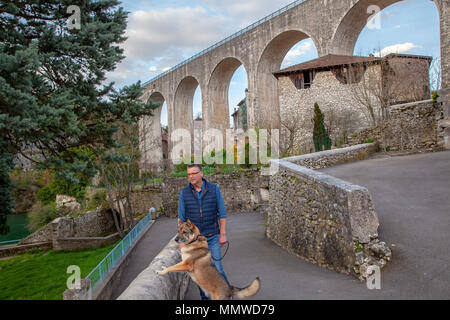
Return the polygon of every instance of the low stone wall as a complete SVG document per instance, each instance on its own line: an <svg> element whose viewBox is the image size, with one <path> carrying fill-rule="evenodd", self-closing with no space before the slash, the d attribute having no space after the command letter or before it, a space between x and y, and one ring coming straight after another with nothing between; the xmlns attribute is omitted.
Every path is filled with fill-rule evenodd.
<svg viewBox="0 0 450 320"><path fill-rule="evenodd" d="M228 211L239 212L244 212L254 210L264 211L267 209L269 200L269 176L263 176L258 170L235 171L229 174L221 174L204 176L209 181L218 184L225 202L225 205ZM176 218L178 213L178 203L180 191L188 184L187 178L181 178L167 177L158 187L154 185L138 189L133 193L132 198L133 208L143 211L153 207L168 217L172 218Z"/></svg>
<svg viewBox="0 0 450 320"><path fill-rule="evenodd" d="M96 210L74 218L68 217L61 217L57 218L50 223L38 230L21 241L15 246L29 245L45 243L49 243L52 245L47 249L60 250L70 250L87 248L91 248L108 245L116 241L121 237L117 234L112 215L109 211L101 210ZM107 236L101 237L104 234L110 234ZM16 252L10 250L7 252Z"/></svg>
<svg viewBox="0 0 450 320"><path fill-rule="evenodd" d="M58 238L53 241L53 250L57 251L60 250L73 250L78 249L97 248L107 246L116 242L121 239L119 233L115 233L108 236L102 237L80 237L62 238Z"/></svg>
<svg viewBox="0 0 450 320"><path fill-rule="evenodd" d="M178 249L178 245L175 241L173 237L166 246L153 260L150 265L137 276L129 286L116 300L183 300L187 290L190 279L188 274L185 272L175 272L164 275L159 275L155 272L166 267L179 263L181 260L181 255Z"/></svg>
<svg viewBox="0 0 450 320"><path fill-rule="evenodd" d="M410 103L392 106L389 108L390 118L385 124L376 127L363 130L350 137L348 144L351 145L363 143L368 139L379 142L381 149L385 151L388 146L389 150L394 151L426 149L432 151L441 149L444 145L443 134L440 134L439 125L440 121L443 117L442 103L433 103L431 99L417 102Z"/></svg>
<svg viewBox="0 0 450 320"><path fill-rule="evenodd" d="M384 242L379 241L377 231L379 223L370 195L367 189L290 162L295 161L313 167L324 167L334 164L337 158L339 163L356 160L355 155L368 153L374 148L374 144L369 144L309 155L311 159L306 156L277 160L279 165L279 171L270 178L270 209L268 213L267 237L289 252L315 264L346 274L352 274L362 279L366 279L368 265L377 265L382 268L391 257L391 252Z"/></svg>
<svg viewBox="0 0 450 320"><path fill-rule="evenodd" d="M21 241L19 244L27 244L45 242L51 242L55 239L64 238L76 238L97 237L101 235L115 232L115 227L112 215L109 211L100 210L89 212L75 218L67 217L61 217L57 218L50 223L38 230Z"/></svg>
<svg viewBox="0 0 450 320"><path fill-rule="evenodd" d="M149 208L154 208L160 212L164 208L163 204L162 189L162 185L160 182L159 184L149 185L142 187L141 186L133 188L133 192L130 196L130 198L134 212L143 214L149 212Z"/></svg>
<svg viewBox="0 0 450 320"><path fill-rule="evenodd" d="M31 244L36 243L48 242L52 242L52 238L53 228L51 223L49 223L32 234L25 238L19 242L19 245Z"/></svg>
<svg viewBox="0 0 450 320"><path fill-rule="evenodd" d="M311 169L320 169L345 163L367 159L371 155L377 151L378 147L377 143L372 143L368 144L362 144L345 148L323 151L304 155L285 158L281 160L292 163Z"/></svg>
<svg viewBox="0 0 450 320"><path fill-rule="evenodd" d="M4 257L8 257L24 253L31 250L51 250L52 248L52 242L43 242L39 243L34 243L22 245L18 245L2 246L0 248L0 258Z"/></svg>

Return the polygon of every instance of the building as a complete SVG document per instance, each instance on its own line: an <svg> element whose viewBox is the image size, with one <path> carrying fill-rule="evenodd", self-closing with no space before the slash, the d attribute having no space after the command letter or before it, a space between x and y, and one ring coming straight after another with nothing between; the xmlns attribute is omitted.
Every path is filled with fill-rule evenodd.
<svg viewBox="0 0 450 320"><path fill-rule="evenodd" d="M234 111L232 115L233 119L233 127L235 131L241 130L245 131L248 127L247 118L247 113L246 98L245 98L239 102L237 106L239 107Z"/></svg>
<svg viewBox="0 0 450 320"><path fill-rule="evenodd" d="M320 108L325 115L325 122L334 145L339 147L350 133L375 126L384 120L388 115L390 105L422 100L430 98L429 81L429 69L432 57L392 54L381 58L371 56L367 57L334 55L328 55L275 72L274 76L278 79L281 129L280 136L280 150L282 154L299 154L313 152L312 132L313 128L314 104L318 103Z"/></svg>

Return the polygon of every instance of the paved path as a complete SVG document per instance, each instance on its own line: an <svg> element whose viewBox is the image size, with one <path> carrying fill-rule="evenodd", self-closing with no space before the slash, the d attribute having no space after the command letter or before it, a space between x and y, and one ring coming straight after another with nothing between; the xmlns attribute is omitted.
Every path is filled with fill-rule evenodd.
<svg viewBox="0 0 450 320"><path fill-rule="evenodd" d="M323 170L324 172L368 188L371 193L380 220L379 237L389 245L393 245L393 259L381 272L381 290L368 290L365 284L352 276L343 275L317 266L289 254L265 237L265 223L264 216L258 213L228 214L228 238L230 242L230 248L223 262L225 271L232 284L236 286L246 286L257 276L261 277L262 285L260 292L253 299L450 299L450 240L448 233L450 226L450 152L437 153L369 160L343 165ZM140 272L150 264L151 260L165 245L176 232L176 220L160 217L138 245L129 266L124 272L120 286L113 295L115 299ZM199 299L198 288L191 282L186 296L187 300Z"/></svg>

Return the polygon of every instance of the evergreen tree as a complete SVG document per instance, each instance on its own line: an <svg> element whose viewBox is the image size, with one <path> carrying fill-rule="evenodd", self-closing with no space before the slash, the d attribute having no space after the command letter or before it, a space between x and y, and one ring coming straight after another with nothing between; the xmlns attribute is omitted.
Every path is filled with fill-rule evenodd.
<svg viewBox="0 0 450 320"><path fill-rule="evenodd" d="M332 141L325 127L324 120L324 116L320 109L318 104L315 102L314 109L314 118L313 120L314 124L313 133L313 137L314 147L316 152L326 150L330 150L332 145Z"/></svg>
<svg viewBox="0 0 450 320"><path fill-rule="evenodd" d="M84 172L89 175L96 172L95 164L89 155L79 151L81 146L87 148L97 155L117 145L113 136L119 122L134 123L144 115L151 115L156 105L149 103L143 103L138 100L142 93L140 82L116 91L111 83L105 84L105 73L113 70L124 57L120 44L125 41L124 32L126 28L127 13L118 7L119 0L13 0L3 0L0 4L0 233L7 233L6 216L14 209L10 193L11 183L8 174L12 169L14 156L21 154L40 167L53 168L59 176L72 183L78 183L77 173ZM80 29L67 24L72 14L67 12L70 5L77 5L80 13ZM30 156L28 150L33 150L35 156Z"/></svg>

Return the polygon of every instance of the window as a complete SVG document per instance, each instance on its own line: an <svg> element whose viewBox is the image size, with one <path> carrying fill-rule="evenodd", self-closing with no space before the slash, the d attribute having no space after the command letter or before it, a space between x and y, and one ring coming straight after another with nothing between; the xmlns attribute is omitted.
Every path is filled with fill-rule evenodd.
<svg viewBox="0 0 450 320"><path fill-rule="evenodd" d="M308 70L298 73L292 74L289 76L291 81L297 89L306 89L311 87L315 75L315 71Z"/></svg>
<svg viewBox="0 0 450 320"><path fill-rule="evenodd" d="M332 72L340 83L345 84L359 83L361 80L364 73L366 69L366 65L361 65L357 64L359 65L344 66L336 67L331 70Z"/></svg>

